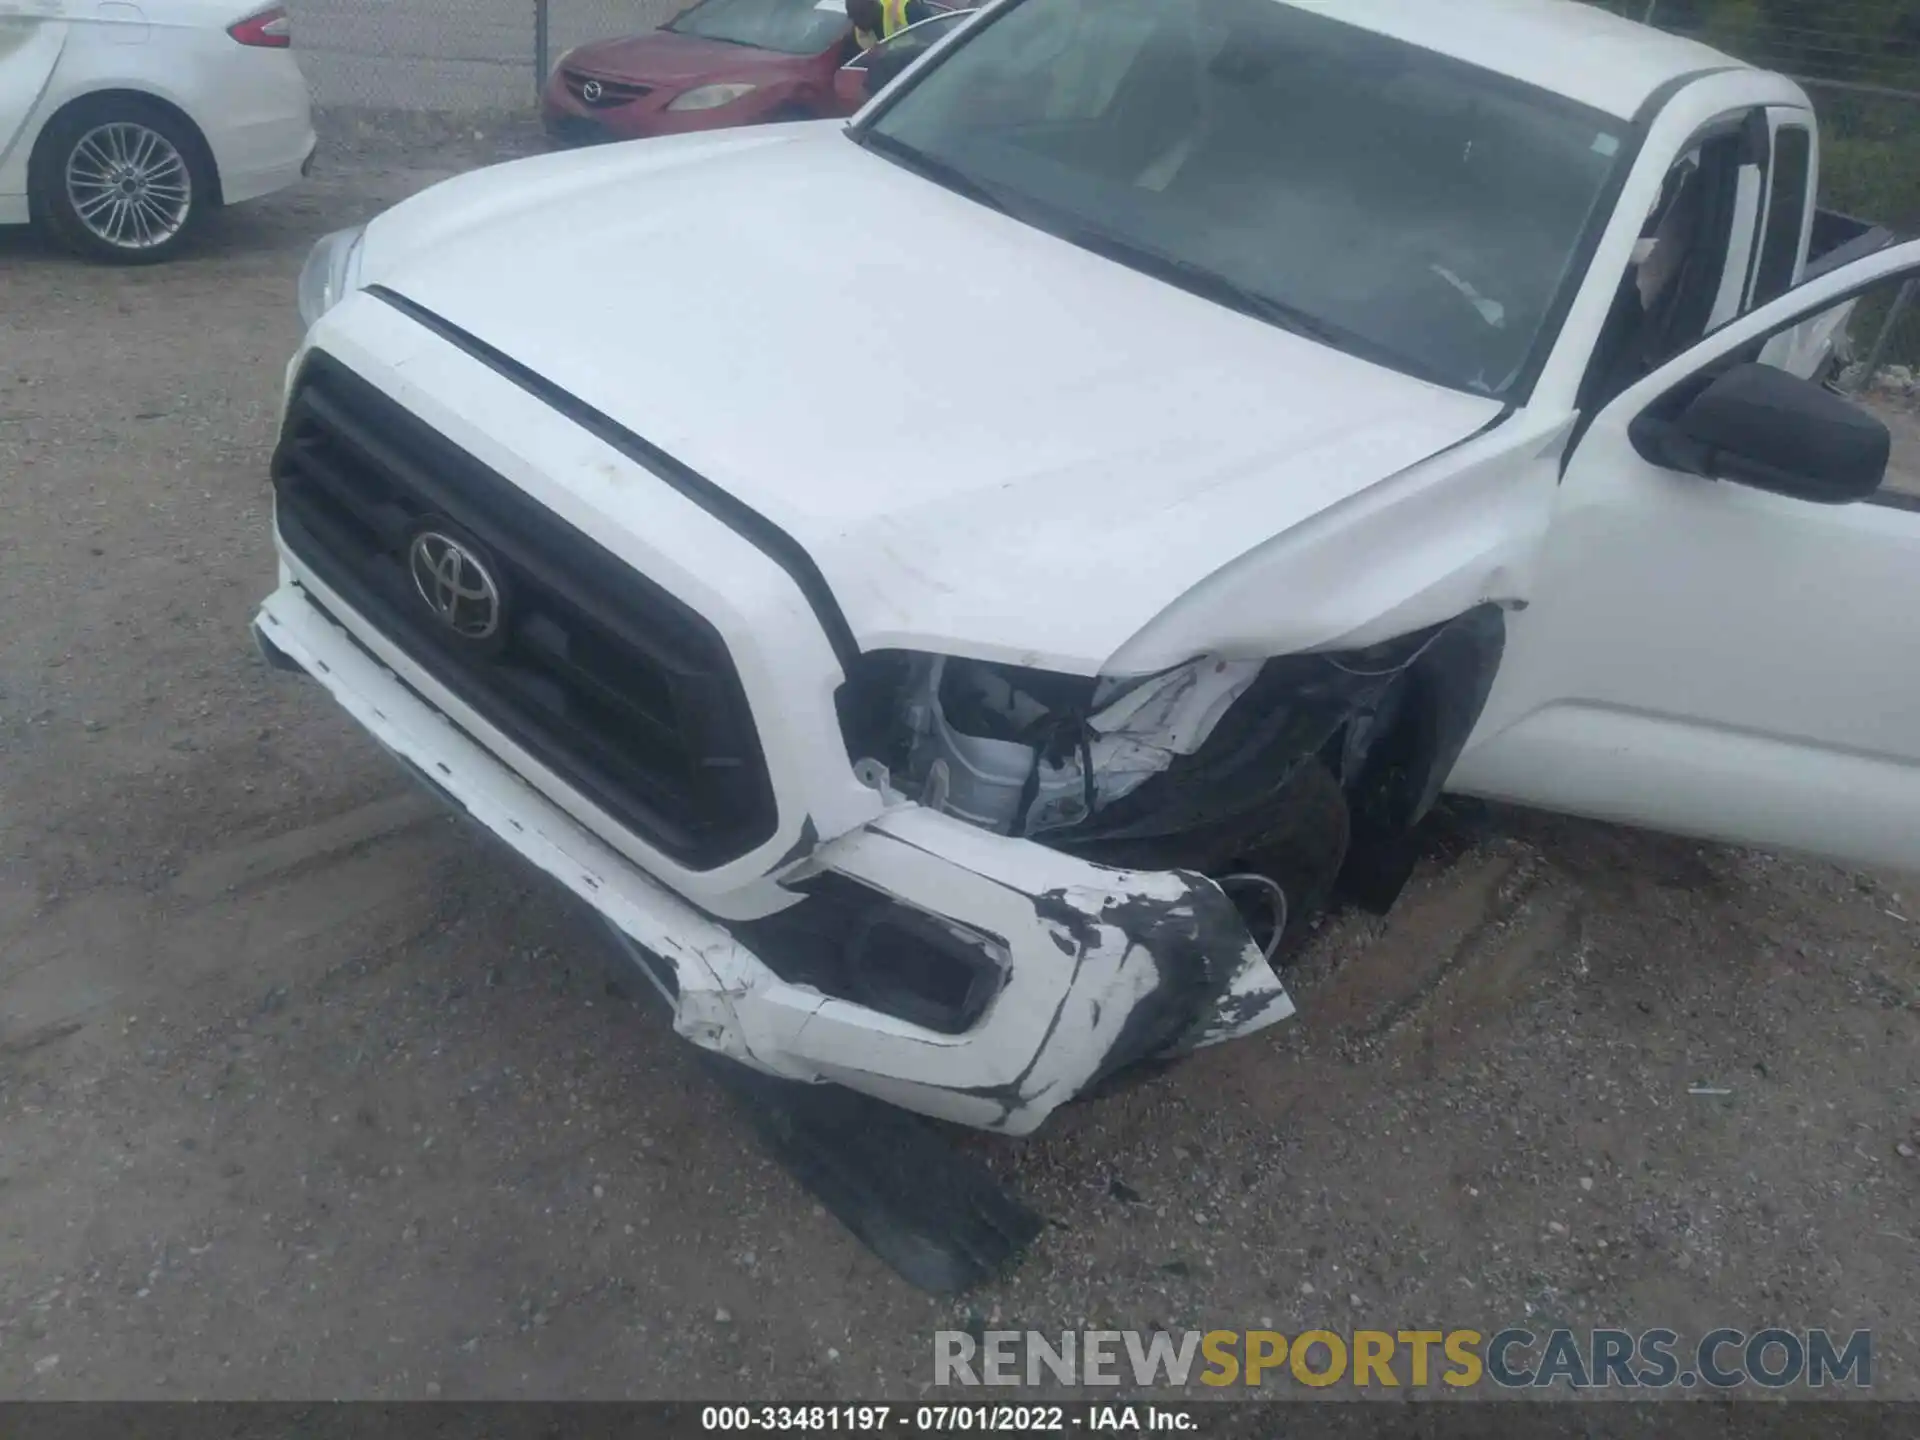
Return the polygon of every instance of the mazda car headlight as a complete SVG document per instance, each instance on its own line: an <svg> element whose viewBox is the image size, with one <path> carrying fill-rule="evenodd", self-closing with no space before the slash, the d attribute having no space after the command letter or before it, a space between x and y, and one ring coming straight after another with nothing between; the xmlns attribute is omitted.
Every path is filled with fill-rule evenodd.
<svg viewBox="0 0 1920 1440"><path fill-rule="evenodd" d="M297 290L298 309L303 324L310 328L322 315L358 288L364 225L326 235L315 244L300 274Z"/></svg>
<svg viewBox="0 0 1920 1440"><path fill-rule="evenodd" d="M693 111L713 109L730 103L750 93L758 87L750 83L724 83L700 86L683 93L670 102L666 108L672 111Z"/></svg>

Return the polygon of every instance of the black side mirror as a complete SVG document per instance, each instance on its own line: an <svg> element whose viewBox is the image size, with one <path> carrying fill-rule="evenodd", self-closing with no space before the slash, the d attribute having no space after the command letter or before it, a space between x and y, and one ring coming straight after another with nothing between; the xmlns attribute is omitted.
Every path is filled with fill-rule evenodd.
<svg viewBox="0 0 1920 1440"><path fill-rule="evenodd" d="M1817 384L1770 365L1745 363L1725 371L1700 392L1671 421L1644 415L1631 426L1630 437L1642 451L1662 464L1815 503L1844 504L1867 498L1880 488L1890 461L1891 437L1887 427L1870 413Z"/></svg>

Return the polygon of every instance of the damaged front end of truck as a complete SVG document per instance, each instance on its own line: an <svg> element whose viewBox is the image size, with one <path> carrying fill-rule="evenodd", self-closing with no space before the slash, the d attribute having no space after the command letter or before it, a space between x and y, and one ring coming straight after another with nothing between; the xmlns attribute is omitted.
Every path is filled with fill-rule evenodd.
<svg viewBox="0 0 1920 1440"><path fill-rule="evenodd" d="M837 691L838 724L853 774L872 796L872 819L835 835L811 832L767 878L775 899L727 919L665 886L454 725L425 672L410 686L339 622L351 609L310 574L268 598L255 629L270 660L315 678L437 793L600 911L628 956L669 1002L676 1032L704 1050L779 1081L834 1084L924 1115L1007 1134L1029 1134L1060 1106L1120 1074L1263 1028L1293 1014L1282 972L1336 887L1379 909L1390 903L1409 866L1408 835L1436 798L1492 684L1505 636L1501 609L1490 604L1383 644L1249 661L1215 655L1134 679L1084 678L901 651L865 654Z"/></svg>
<svg viewBox="0 0 1920 1440"><path fill-rule="evenodd" d="M1502 610L1490 604L1383 644L1260 660L1207 656L1147 677L1079 677L899 650L866 655L836 697L850 763L887 807L870 831L899 833L936 815L978 831L995 886L1019 896L1056 935L1058 962L1105 973L1102 985L1069 987L1093 1008L1121 1007L1083 1038L1050 1033L1020 1076L989 1091L998 1111L972 1123L1024 1133L1061 1102L1120 1072L1249 1033L1294 1013L1281 976L1336 889L1374 910L1390 905L1412 863L1411 833L1437 798L1491 687L1505 637ZM781 879L804 903L736 930L789 979L941 1033L964 1034L996 1000L1007 957L994 938L963 924L875 899L875 889L899 899L882 874L846 863L864 841L830 842ZM1046 857L1079 867L1065 884L1049 884ZM926 840L956 861L950 824ZM1073 1023L1064 1001L1054 1026Z"/></svg>
<svg viewBox="0 0 1920 1440"><path fill-rule="evenodd" d="M440 797L588 904L776 1153L858 1234L919 1285L954 1290L997 1268L1031 1238L1040 1222L916 1117L1024 1136L1077 1096L1294 1014L1283 970L1336 889L1383 909L1406 876L1409 834L1433 803L1482 710L1505 644L1503 610L1487 602L1380 643L1323 646L1260 659L1232 645L1145 673L1082 675L856 643L829 603L738 608L725 589L707 596L729 638L685 655L646 636L693 634L688 608L556 515L528 507L498 475L365 384L320 395L318 361L297 386L274 469L280 585L262 604L254 631L269 662L312 678ZM767 793L753 833L699 870L620 817L619 794L557 743L564 736L678 797L695 824L730 796ZM421 537L460 553L462 582L492 597L495 634L477 643L450 625L439 570L421 571ZM607 618L612 593L650 623Z"/></svg>

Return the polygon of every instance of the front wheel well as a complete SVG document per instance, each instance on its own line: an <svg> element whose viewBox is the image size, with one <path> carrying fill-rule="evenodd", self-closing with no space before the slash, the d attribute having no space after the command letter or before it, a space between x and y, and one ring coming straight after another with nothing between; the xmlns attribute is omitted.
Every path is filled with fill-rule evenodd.
<svg viewBox="0 0 1920 1440"><path fill-rule="evenodd" d="M62 122L77 114L113 103L129 103L146 107L178 124L184 132L184 137L196 152L191 158L209 180L211 188L210 201L216 208L223 203L219 167L204 133L192 116L175 104L150 92L131 88L108 88L88 92L65 101L42 125L29 160L29 197L39 194L41 187L31 181L39 178L48 159L47 139L60 133Z"/></svg>
<svg viewBox="0 0 1920 1440"><path fill-rule="evenodd" d="M1482 713L1505 651L1505 613L1488 603L1459 616L1430 635L1374 710L1349 722L1329 745L1328 756L1338 767L1349 802L1352 822L1348 858L1338 885L1346 897L1368 909L1385 912L1407 880L1417 853L1414 833L1437 800Z"/></svg>

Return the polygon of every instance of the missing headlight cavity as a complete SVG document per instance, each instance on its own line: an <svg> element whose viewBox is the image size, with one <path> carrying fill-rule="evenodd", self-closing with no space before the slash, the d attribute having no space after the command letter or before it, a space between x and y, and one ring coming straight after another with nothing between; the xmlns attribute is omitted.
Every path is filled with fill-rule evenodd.
<svg viewBox="0 0 1920 1440"><path fill-rule="evenodd" d="M1080 824L1166 770L1177 756L1192 754L1262 671L1262 663L1205 658L1159 675L1124 679L1070 677L938 656L911 656L875 672L894 687L886 723L860 738L880 742L867 757L886 765L891 784L921 803L998 833L1034 836Z"/></svg>
<svg viewBox="0 0 1920 1440"><path fill-rule="evenodd" d="M1250 660L1208 655L1156 675L1070 677L969 660L894 652L872 656L840 693L841 713L851 755L866 783L997 833L1025 837L1092 860L1121 866L1267 877L1284 891L1292 914L1303 917L1326 895L1352 848L1390 846L1432 805L1485 700L1505 637L1501 612L1489 604L1452 621L1363 649ZM1264 914L1272 908L1260 885L1242 880L1237 888Z"/></svg>

